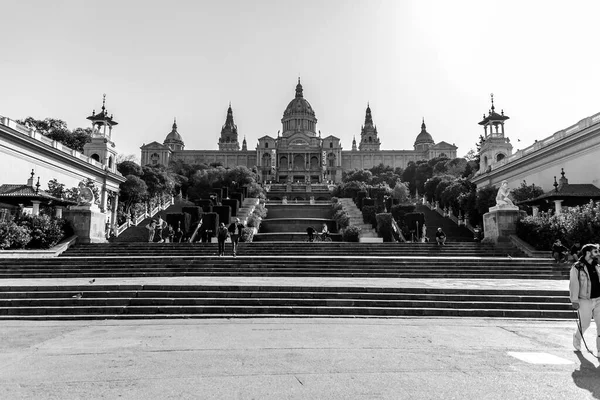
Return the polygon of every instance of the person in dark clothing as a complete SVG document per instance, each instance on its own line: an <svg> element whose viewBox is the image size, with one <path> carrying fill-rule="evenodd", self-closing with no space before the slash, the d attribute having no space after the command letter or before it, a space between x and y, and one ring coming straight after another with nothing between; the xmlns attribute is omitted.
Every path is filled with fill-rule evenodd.
<svg viewBox="0 0 600 400"><path fill-rule="evenodd" d="M571 246L570 251L570 253L573 261L577 261L580 255L579 253L581 249L581 245L579 241L577 241Z"/></svg>
<svg viewBox="0 0 600 400"><path fill-rule="evenodd" d="M180 243L183 237L183 233L181 229L181 228L178 227L174 234L173 240L177 243Z"/></svg>
<svg viewBox="0 0 600 400"><path fill-rule="evenodd" d="M172 226L173 225L168 225L167 230L167 239L169 243L173 243L174 239L175 232Z"/></svg>
<svg viewBox="0 0 600 400"><path fill-rule="evenodd" d="M438 227L438 228L435 235L436 236L436 240L439 246L440 245L445 245L446 238L446 234L443 231L441 227Z"/></svg>
<svg viewBox="0 0 600 400"><path fill-rule="evenodd" d="M218 248L219 256L224 256L225 254L225 242L228 236L229 236L229 232L227 228L224 223L220 223L220 224L217 230L217 234Z"/></svg>
<svg viewBox="0 0 600 400"><path fill-rule="evenodd" d="M308 236L308 240L309 242L313 242L314 241L314 237L315 229L311 226L309 226L306 230Z"/></svg>
<svg viewBox="0 0 600 400"><path fill-rule="evenodd" d="M556 263L559 263L567 261L567 259L568 249L561 243L560 239L556 239L556 240L552 246L552 257L555 259Z"/></svg>
<svg viewBox="0 0 600 400"><path fill-rule="evenodd" d="M600 267L598 263L599 252L599 248L597 244L587 244L581 248L581 255L577 262L571 267L570 274L570 298L573 309L578 311L581 327L581 333L578 327L573 336L573 345L576 351L580 351L582 335L590 325L592 317L594 318L598 332L600 332ZM596 336L597 349L600 349L600 336Z"/></svg>
<svg viewBox="0 0 600 400"><path fill-rule="evenodd" d="M482 238L481 237L481 229L479 225L476 225L474 228L473 232L474 234L474 241L477 242L481 242Z"/></svg>
<svg viewBox="0 0 600 400"><path fill-rule="evenodd" d="M234 257L236 257L236 254L237 246L243 230L245 226L241 224L239 218L236 218L234 222L229 225L228 230L231 237L233 256Z"/></svg>

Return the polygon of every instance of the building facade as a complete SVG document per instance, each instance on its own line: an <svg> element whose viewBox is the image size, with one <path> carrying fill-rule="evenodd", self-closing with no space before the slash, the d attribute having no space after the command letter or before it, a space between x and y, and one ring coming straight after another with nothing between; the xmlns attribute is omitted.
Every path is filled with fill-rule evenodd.
<svg viewBox="0 0 600 400"><path fill-rule="evenodd" d="M354 138L351 150L343 150L340 138L333 135L323 135L317 128L317 120L315 112L309 102L304 98L303 88L298 78L294 96L285 109L281 120L282 128L275 136L266 135L259 138L255 150L248 150L245 137L240 147L237 128L230 103L225 123L222 128L218 143L218 150L185 150L183 138L177 131L177 125L174 121L172 130L166 137L162 144L155 141L141 147L141 165L161 164L166 165L172 160L181 160L189 164L212 163L220 163L226 167L243 166L256 169L262 182L302 182L309 183L332 182L341 182L343 172L354 169L368 169L381 164L396 168L405 168L410 161L426 160L442 156L455 159L457 147L444 141L436 143L426 129L425 122L422 122L421 131L416 138L413 150L381 150L381 142L372 115L370 105L367 106L364 124L361 128L359 145Z"/></svg>
<svg viewBox="0 0 600 400"><path fill-rule="evenodd" d="M600 113L584 118L575 124L556 132L524 149L513 152L513 147L505 133L504 124L509 118L502 113L496 114L492 97L492 107L479 124L484 127L483 141L480 150L480 169L471 180L479 188L490 186L499 187L503 180L507 180L510 188L517 188L524 182L528 185L534 184L546 191L552 190L557 177L564 171L568 172L570 184L591 184L600 187L600 164L597 160L600 156Z"/></svg>

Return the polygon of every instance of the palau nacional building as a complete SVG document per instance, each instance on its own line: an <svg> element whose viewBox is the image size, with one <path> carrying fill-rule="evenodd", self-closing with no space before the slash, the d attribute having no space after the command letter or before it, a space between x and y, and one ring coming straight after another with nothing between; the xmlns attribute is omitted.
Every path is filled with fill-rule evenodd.
<svg viewBox="0 0 600 400"><path fill-rule="evenodd" d="M416 136L413 150L382 150L380 138L372 117L371 110L367 104L364 124L360 129L360 141L357 143L355 134L351 150L343 150L340 138L333 135L323 135L317 128L316 114L309 102L304 98L303 89L299 78L294 97L285 108L281 121L282 129L274 136L264 136L259 138L255 149L248 149L245 136L240 147L238 131L230 104L218 141L218 150L186 150L182 135L177 131L177 123L173 123L172 131L168 133L162 144L155 141L141 146L141 165L167 165L172 160L181 160L189 164L212 163L220 163L226 167L245 166L251 169L256 167L263 182L269 181L278 183L293 182L313 183L332 182L341 182L343 171L355 169L368 169L381 164L393 167L405 168L410 161L426 160L441 156L456 158L457 147L443 141L436 143L426 129L425 122L422 122L421 131Z"/></svg>

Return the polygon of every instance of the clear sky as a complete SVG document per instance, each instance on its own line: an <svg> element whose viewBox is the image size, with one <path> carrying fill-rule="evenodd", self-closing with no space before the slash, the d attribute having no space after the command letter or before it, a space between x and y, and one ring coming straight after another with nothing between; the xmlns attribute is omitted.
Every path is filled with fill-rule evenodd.
<svg viewBox="0 0 600 400"><path fill-rule="evenodd" d="M496 107L510 117L505 129L516 151L600 111L600 54L598 50L600 1L567 1L357 0L289 0L172 1L2 0L0 31L0 114L12 119L53 117L65 120L71 129L88 126L87 116L101 108L103 92L107 94L107 109L119 123L112 135L120 153L139 156L142 143L163 142L175 118L187 149L215 149L230 101L241 141L245 135L249 149L254 149L259 137L278 134L282 113L294 96L298 75L302 81L305 97L314 108L322 135L341 137L343 149L350 150L353 136L359 137L368 101L384 149L412 149L423 118L434 140L457 144L459 157L474 147L483 129L477 124L490 106L490 93L494 93Z"/></svg>

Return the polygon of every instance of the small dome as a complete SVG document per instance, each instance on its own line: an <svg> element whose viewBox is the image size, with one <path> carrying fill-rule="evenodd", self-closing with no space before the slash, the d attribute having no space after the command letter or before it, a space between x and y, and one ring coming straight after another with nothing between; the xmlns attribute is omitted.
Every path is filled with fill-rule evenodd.
<svg viewBox="0 0 600 400"><path fill-rule="evenodd" d="M414 145L423 144L433 144L435 143L431 135L426 131L426 127L424 122L423 120L421 127L421 131L418 135L414 143Z"/></svg>
<svg viewBox="0 0 600 400"><path fill-rule="evenodd" d="M173 142L178 142L183 143L183 141L182 137L177 131L177 125L175 120L172 127L172 131L166 136L164 143Z"/></svg>

